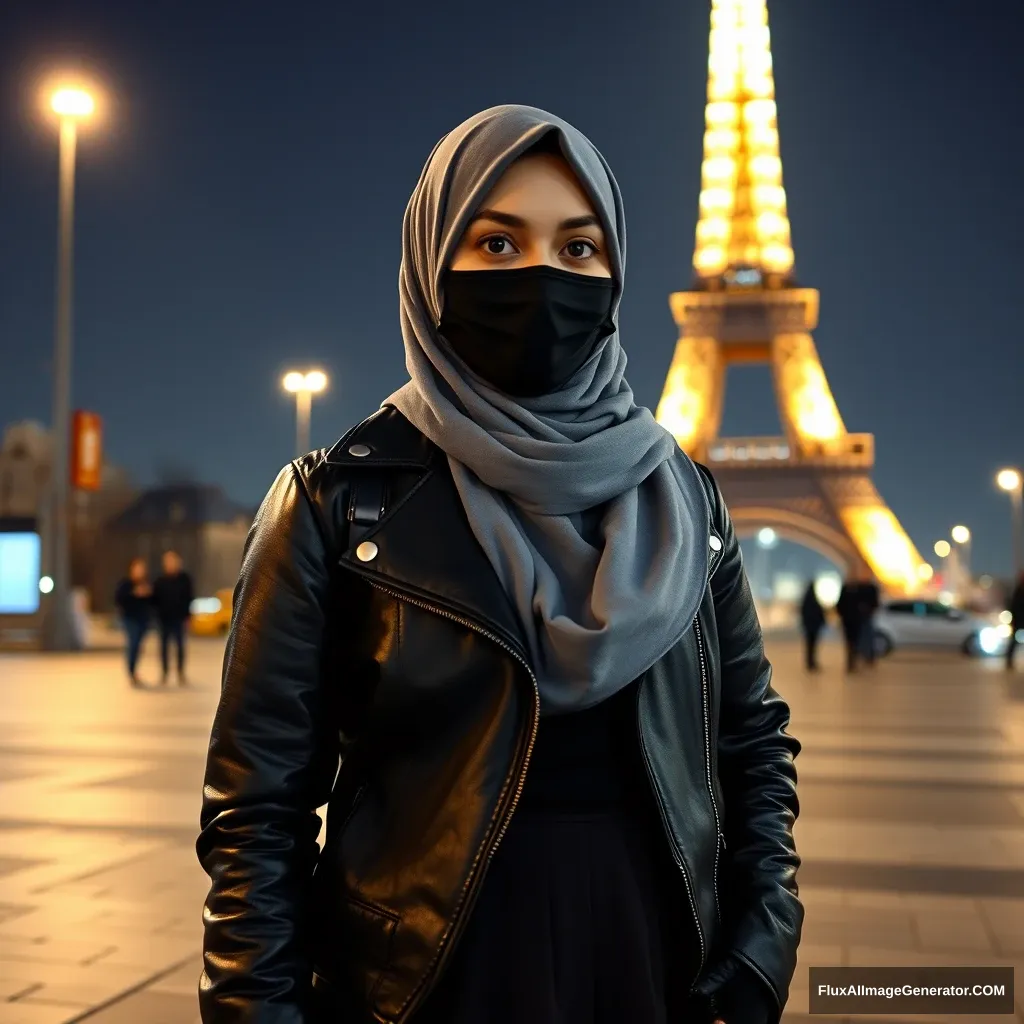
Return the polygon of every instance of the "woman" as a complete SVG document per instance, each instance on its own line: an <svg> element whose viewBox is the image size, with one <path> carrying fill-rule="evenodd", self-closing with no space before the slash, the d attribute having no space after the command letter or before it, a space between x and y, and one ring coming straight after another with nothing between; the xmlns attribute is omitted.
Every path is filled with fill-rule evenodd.
<svg viewBox="0 0 1024 1024"><path fill-rule="evenodd" d="M817 651L820 635L826 624L826 616L815 590L815 584L813 580L808 583L803 597L801 607L801 622L805 643L805 661L806 669L810 672L817 672L819 668L817 657Z"/></svg>
<svg viewBox="0 0 1024 1024"><path fill-rule="evenodd" d="M140 558L131 560L127 577L118 584L115 593L115 603L120 613L126 636L126 652L128 672L131 686L138 687L143 685L137 675L137 666L143 640L150 624L152 612L152 587L149 582L146 561Z"/></svg>
<svg viewBox="0 0 1024 1024"><path fill-rule="evenodd" d="M406 210L400 280L401 320L410 382L328 451L305 456L282 472L260 510L246 549L208 763L198 853L210 877L201 999L203 1021L554 1024L778 1021L794 967L802 914L794 881L795 741L785 734L789 710L774 691L736 538L715 483L633 399L617 334L626 235L618 187L602 157L574 127L533 107L503 106L476 115L442 139L429 159ZM319 853L317 808L329 802L325 848Z"/></svg>

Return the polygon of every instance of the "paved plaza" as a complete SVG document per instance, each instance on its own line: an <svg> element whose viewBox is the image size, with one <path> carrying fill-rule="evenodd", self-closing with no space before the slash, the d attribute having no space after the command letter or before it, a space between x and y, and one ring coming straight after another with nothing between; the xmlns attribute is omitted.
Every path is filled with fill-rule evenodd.
<svg viewBox="0 0 1024 1024"><path fill-rule="evenodd" d="M0 654L0 1024L196 1024L196 988L199 973L200 909L207 883L193 853L205 748L218 688L221 645L213 641L193 644L193 687L133 692L125 684L117 651L73 655ZM795 643L771 643L777 684L794 706L794 732L805 744L800 758L802 891L808 910L801 960L785 1021L806 1022L808 965L1017 965L1018 1015L977 1019L1024 1021L1024 673L1007 676L1000 664L931 655L893 657L871 673L844 679L836 646L825 647L826 672L810 678L801 670Z"/></svg>

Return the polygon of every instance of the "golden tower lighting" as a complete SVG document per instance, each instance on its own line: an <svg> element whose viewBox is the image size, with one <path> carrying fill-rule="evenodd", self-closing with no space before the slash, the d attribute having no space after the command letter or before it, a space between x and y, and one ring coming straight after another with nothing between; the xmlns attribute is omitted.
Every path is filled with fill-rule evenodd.
<svg viewBox="0 0 1024 1024"><path fill-rule="evenodd" d="M656 416L691 457L709 463L719 480L740 530L752 537L765 525L805 543L852 567L863 560L889 593L914 594L929 578L929 568L870 481L875 449L872 435L848 433L829 386L811 333L817 326L819 295L815 289L798 287L782 169L768 12L765 0L712 0L703 157L693 262L694 286L669 298L680 332ZM771 366L784 437L724 439L719 436L728 367L763 363Z"/></svg>
<svg viewBox="0 0 1024 1024"><path fill-rule="evenodd" d="M707 280L722 276L730 266L785 278L794 267L780 157L768 15L764 0L715 0L712 4L704 153L694 264L697 275Z"/></svg>

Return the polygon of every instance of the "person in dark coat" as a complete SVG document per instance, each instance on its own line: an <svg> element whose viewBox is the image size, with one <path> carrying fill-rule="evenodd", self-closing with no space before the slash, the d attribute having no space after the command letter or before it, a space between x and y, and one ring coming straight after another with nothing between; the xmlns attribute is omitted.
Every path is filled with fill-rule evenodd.
<svg viewBox="0 0 1024 1024"><path fill-rule="evenodd" d="M874 632L873 620L880 603L879 587L874 581L867 566L862 564L843 585L836 607L842 625L847 654L846 665L848 673L855 671L862 660L872 666L875 661Z"/></svg>
<svg viewBox="0 0 1024 1024"><path fill-rule="evenodd" d="M826 617L816 593L813 579L808 585L801 604L801 624L805 641L805 663L808 671L815 672L819 670L817 658L817 648L820 635L826 624Z"/></svg>
<svg viewBox="0 0 1024 1024"><path fill-rule="evenodd" d="M176 552L166 551L162 559L163 573L156 581L153 592L153 603L159 625L161 642L162 685L166 685L169 677L170 645L175 645L178 685L186 685L185 666L185 640L194 595L191 577L184 571L181 558Z"/></svg>
<svg viewBox="0 0 1024 1024"><path fill-rule="evenodd" d="M147 566L143 559L137 558L130 563L127 577L120 582L115 591L115 600L126 636L126 654L129 677L132 687L143 686L137 675L137 666L143 641L151 623L153 608L153 589L149 581Z"/></svg>
<svg viewBox="0 0 1024 1024"><path fill-rule="evenodd" d="M1006 653L1006 666L1008 670L1012 670L1014 666L1015 651L1018 644L1017 636L1020 631L1024 630L1024 570L1018 576L1013 590L1011 594L1008 609L1011 614L1011 633Z"/></svg>

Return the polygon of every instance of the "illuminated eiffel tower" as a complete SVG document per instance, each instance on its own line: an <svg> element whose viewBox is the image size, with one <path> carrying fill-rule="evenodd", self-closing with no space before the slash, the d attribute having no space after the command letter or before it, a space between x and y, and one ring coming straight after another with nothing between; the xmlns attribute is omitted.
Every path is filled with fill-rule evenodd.
<svg viewBox="0 0 1024 1024"><path fill-rule="evenodd" d="M817 327L819 295L815 289L797 287L780 156L766 0L712 0L708 92L699 215L694 262L696 280L692 290L673 294L669 302L681 332L656 415L691 456L710 465L724 493L741 537L768 526L851 569L862 559L891 594L913 593L932 573L873 485L874 436L847 433L827 381L810 331ZM727 367L754 363L769 364L785 436L776 438L719 438Z"/></svg>

